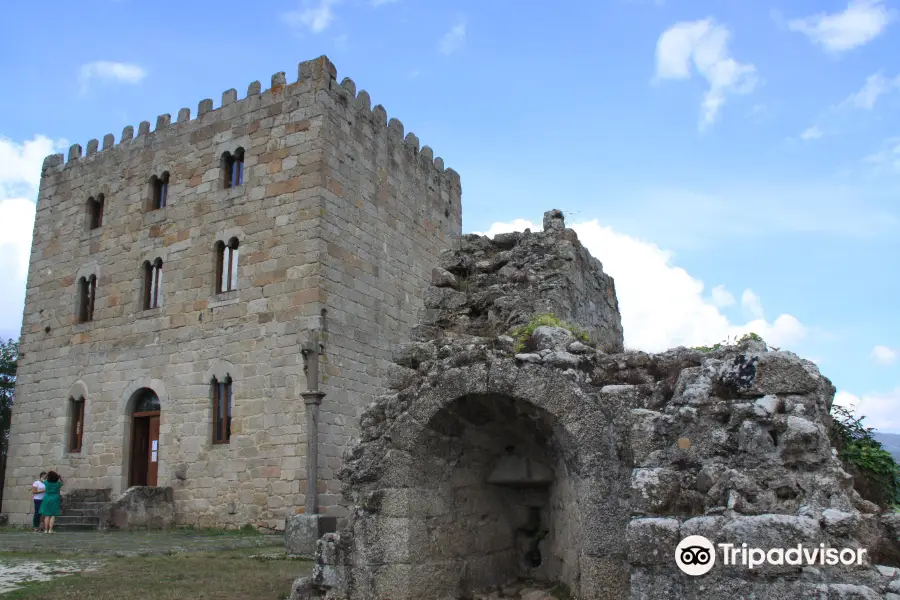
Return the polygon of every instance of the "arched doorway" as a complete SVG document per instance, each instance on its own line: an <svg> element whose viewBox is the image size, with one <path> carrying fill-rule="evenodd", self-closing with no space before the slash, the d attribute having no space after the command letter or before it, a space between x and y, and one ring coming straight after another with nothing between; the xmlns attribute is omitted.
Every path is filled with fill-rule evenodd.
<svg viewBox="0 0 900 600"><path fill-rule="evenodd" d="M128 486L156 486L158 477L160 413L161 407L158 395L151 388L142 388L134 393L131 404L131 441Z"/></svg>

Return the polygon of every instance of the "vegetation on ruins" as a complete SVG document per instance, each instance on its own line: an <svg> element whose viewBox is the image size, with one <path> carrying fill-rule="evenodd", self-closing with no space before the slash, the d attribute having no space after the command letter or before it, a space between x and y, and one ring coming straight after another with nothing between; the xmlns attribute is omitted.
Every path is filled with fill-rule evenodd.
<svg viewBox="0 0 900 600"><path fill-rule="evenodd" d="M856 416L851 410L834 404L831 411L832 422L830 432L831 445L838 450L838 455L846 470L854 476L854 486L862 497L883 507L892 507L900 505L900 467L892 456L874 437L874 428L862 426L866 416ZM762 337L752 332L739 338L729 339L711 346L700 346L693 349L708 353L748 341L756 341L765 343Z"/></svg>
<svg viewBox="0 0 900 600"><path fill-rule="evenodd" d="M534 315L527 323L516 328L511 332L511 336L516 340L516 352L521 352L528 349L534 333L536 329L543 326L560 327L570 331L576 339L584 343L589 343L589 338L588 334L575 325L573 325L561 320L551 313Z"/></svg>
<svg viewBox="0 0 900 600"><path fill-rule="evenodd" d="M883 449L882 444L873 437L874 428L862 426L865 416L855 416L853 412L844 407L833 405L832 412L831 441L846 469L854 476L856 489L864 498L883 507L889 507L900 505L900 468L890 453Z"/></svg>
<svg viewBox="0 0 900 600"><path fill-rule="evenodd" d="M765 343L762 337L752 331L738 338L731 339L729 336L725 341L709 346L701 346L693 347L692 349L707 353L710 353L726 347L735 346L748 341L756 341ZM777 351L780 349L772 346L772 350Z"/></svg>

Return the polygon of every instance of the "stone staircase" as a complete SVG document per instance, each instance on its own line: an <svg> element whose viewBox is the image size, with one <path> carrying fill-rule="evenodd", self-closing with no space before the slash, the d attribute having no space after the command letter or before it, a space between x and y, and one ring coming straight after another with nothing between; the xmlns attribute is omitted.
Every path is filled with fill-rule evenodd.
<svg viewBox="0 0 900 600"><path fill-rule="evenodd" d="M61 500L62 514L56 518L54 529L61 531L75 531L94 530L105 528L108 516L109 504L111 500L111 489L77 489L67 493L63 493Z"/></svg>

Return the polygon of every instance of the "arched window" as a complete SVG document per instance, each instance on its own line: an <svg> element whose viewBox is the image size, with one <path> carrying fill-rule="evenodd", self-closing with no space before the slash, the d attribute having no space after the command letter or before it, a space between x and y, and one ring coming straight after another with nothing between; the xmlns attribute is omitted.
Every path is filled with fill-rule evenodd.
<svg viewBox="0 0 900 600"><path fill-rule="evenodd" d="M157 308L161 305L162 285L162 259L158 258L153 262L144 262L144 310Z"/></svg>
<svg viewBox="0 0 900 600"><path fill-rule="evenodd" d="M243 182L244 154L244 149L239 147L233 153L225 152L222 157L222 164L224 183L224 188L231 188L240 186Z"/></svg>
<svg viewBox="0 0 900 600"><path fill-rule="evenodd" d="M217 260L216 275L217 279L216 290L217 293L223 293L237 289L238 253L239 242L237 238L233 238L226 244L220 241L216 243L217 255Z"/></svg>
<svg viewBox="0 0 900 600"><path fill-rule="evenodd" d="M93 320L94 308L96 293L96 285L97 279L95 274L88 277L81 277L78 282L78 292L79 296L78 303L78 319L79 323L85 323Z"/></svg>
<svg viewBox="0 0 900 600"><path fill-rule="evenodd" d="M160 401L156 393L152 390L148 388L144 388L139 391L139 395L135 400L133 413L157 412L161 410L161 406Z"/></svg>
<svg viewBox="0 0 900 600"><path fill-rule="evenodd" d="M158 176L154 175L151 179L151 186L152 196L151 209L155 210L163 208L167 206L167 196L169 180L169 174L167 171Z"/></svg>
<svg viewBox="0 0 900 600"><path fill-rule="evenodd" d="M230 443L231 427L232 401L232 378L227 374L223 381L220 381L214 377L211 382L213 394L213 443L216 444Z"/></svg>
<svg viewBox="0 0 900 600"><path fill-rule="evenodd" d="M93 230L102 227L104 205L105 199L103 194L100 194L95 197L88 198L89 229Z"/></svg>
<svg viewBox="0 0 900 600"><path fill-rule="evenodd" d="M69 453L81 453L84 427L85 405L85 400L83 396L77 399L69 397L70 411L70 426L69 449Z"/></svg>

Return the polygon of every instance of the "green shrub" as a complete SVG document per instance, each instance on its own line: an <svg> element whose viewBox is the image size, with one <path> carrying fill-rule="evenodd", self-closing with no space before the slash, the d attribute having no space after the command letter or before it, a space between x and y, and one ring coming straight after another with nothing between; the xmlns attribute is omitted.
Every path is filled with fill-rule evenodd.
<svg viewBox="0 0 900 600"><path fill-rule="evenodd" d="M900 468L890 453L883 449L882 444L873 438L873 428L863 426L864 416L858 417L844 407L832 406L831 444L838 450L838 455L848 472L854 476L854 486L862 497L884 508L890 508L900 504Z"/></svg>
<svg viewBox="0 0 900 600"><path fill-rule="evenodd" d="M511 336L516 340L516 352L522 352L530 341L535 331L538 327L545 326L560 327L566 329L572 333L576 339L584 343L589 343L589 336L577 326L569 324L559 319L555 315L547 313L533 316L527 323L516 328L511 332Z"/></svg>
<svg viewBox="0 0 900 600"><path fill-rule="evenodd" d="M710 353L723 348L735 346L747 341L757 341L765 343L764 339L753 331L733 340L729 337L725 341L709 346L701 346L693 347L692 349L707 353ZM773 347L772 349L776 351L780 349Z"/></svg>

